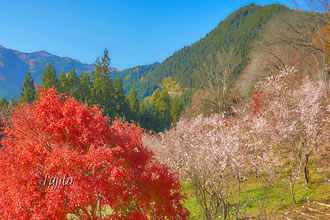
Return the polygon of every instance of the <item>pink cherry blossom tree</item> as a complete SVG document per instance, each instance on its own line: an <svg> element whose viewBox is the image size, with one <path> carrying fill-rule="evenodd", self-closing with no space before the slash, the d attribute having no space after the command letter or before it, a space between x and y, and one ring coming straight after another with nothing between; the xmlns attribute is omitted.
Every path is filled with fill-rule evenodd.
<svg viewBox="0 0 330 220"><path fill-rule="evenodd" d="M239 214L240 204L240 184L254 172L258 176L262 176L272 184L275 180L279 168L286 168L290 179L292 199L295 203L294 186L296 181L303 171L306 183L310 182L308 167L310 159L314 152L325 152L329 138L327 127L329 123L329 110L326 85L324 81L300 76L295 69L286 67L284 71L275 74L258 84L251 103L233 106L231 116L225 117L225 113L219 114L213 114L207 117L200 115L189 120L184 118L180 119L176 126L167 132L154 135L144 135L143 140L145 145L152 149L158 161L167 165L173 171L179 173L182 180L190 182L193 187L195 195L204 215L208 220L217 217L221 214L223 218L228 217L230 208L234 205L229 203L229 197L234 187L238 193L237 214Z"/></svg>
<svg viewBox="0 0 330 220"><path fill-rule="evenodd" d="M239 117L235 118L230 117L226 118L220 114L214 114L208 117L204 117L200 115L190 120L186 119L181 119L174 128L167 132L152 136L145 136L143 140L146 145L151 147L156 156L156 159L170 167L174 171L180 174L182 180L190 182L194 190L196 199L198 201L204 215L208 220L219 216L221 212L224 219L229 216L230 205L228 198L231 193L238 192L237 215L239 212L240 202L240 186L242 181L246 180L250 172L258 164L267 164L256 161L259 160L270 161L265 152L257 151L254 144L249 140L250 133ZM238 186L233 192L233 186Z"/></svg>
<svg viewBox="0 0 330 220"><path fill-rule="evenodd" d="M292 198L295 204L294 191L294 185L302 170L303 170L305 180L307 184L310 182L308 167L310 156L315 152L325 150L322 147L329 135L325 128L327 121L327 92L326 85L323 80L316 80L309 77L302 77L298 75L296 70L292 68L286 68L286 70L274 75L259 83L257 87L259 91L263 91L258 99L253 100L251 107L260 106L259 112L253 111L254 113L250 124L253 131L254 129L254 136L260 139L272 149L282 160L283 164L289 164L288 174L290 178Z"/></svg>

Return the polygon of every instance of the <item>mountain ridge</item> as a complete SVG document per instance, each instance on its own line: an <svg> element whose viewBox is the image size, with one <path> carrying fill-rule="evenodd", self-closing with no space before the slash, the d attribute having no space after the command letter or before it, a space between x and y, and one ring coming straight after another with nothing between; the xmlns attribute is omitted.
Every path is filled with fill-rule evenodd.
<svg viewBox="0 0 330 220"><path fill-rule="evenodd" d="M248 56L252 43L258 36L263 27L273 18L285 10L289 10L286 5L274 4L264 6L260 6L256 4L250 4L233 12L221 22L203 38L188 46L186 46L175 52L158 65L153 71L146 74L143 82L137 85L137 92L140 98L151 95L158 87L162 79L169 77L173 77L178 82L187 88L200 88L204 79L205 75L201 70L204 64L208 62L209 57L214 58L218 52L226 53L232 48L236 59L241 60L234 72L238 74L245 68L249 60Z"/></svg>
<svg viewBox="0 0 330 220"><path fill-rule="evenodd" d="M0 44L0 97L4 96L17 98L19 96L20 88L24 80L26 74L29 70L36 84L41 84L41 79L47 63L51 62L57 72L58 77L62 70L69 72L73 67L78 73L83 72L89 72L94 69L94 64L85 64L76 59L68 57L62 57L48 52L44 50L37 51L33 52L22 52L18 50L7 48Z"/></svg>

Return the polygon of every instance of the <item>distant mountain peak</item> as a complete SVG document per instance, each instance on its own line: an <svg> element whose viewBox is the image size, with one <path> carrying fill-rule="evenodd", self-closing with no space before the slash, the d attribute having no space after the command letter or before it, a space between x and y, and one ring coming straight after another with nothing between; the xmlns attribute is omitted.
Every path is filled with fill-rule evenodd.
<svg viewBox="0 0 330 220"><path fill-rule="evenodd" d="M94 68L94 64L87 64L83 63L78 60L67 57L63 57L52 54L44 50L34 52L30 52L26 53L13 49L6 48L0 45L0 100L4 95L8 98L12 97L17 98L27 72L31 72L34 82L38 84L41 84L43 74L46 68L46 63L51 63L56 70L58 77L62 71L69 72L73 67L79 75L82 72L91 72Z"/></svg>
<svg viewBox="0 0 330 220"><path fill-rule="evenodd" d="M49 57L52 56L56 56L44 50L40 50L40 51L33 52L33 54L37 54L41 56L45 56Z"/></svg>

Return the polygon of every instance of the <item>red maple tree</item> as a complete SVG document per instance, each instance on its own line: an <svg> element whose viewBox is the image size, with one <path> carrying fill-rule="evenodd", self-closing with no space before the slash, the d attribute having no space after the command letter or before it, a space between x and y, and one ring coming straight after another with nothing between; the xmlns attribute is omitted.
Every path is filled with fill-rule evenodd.
<svg viewBox="0 0 330 220"><path fill-rule="evenodd" d="M38 101L32 104L22 105L15 109L11 117L4 128L4 137L1 142L3 146L0 150L0 217L7 219L43 219L47 218L58 219L65 219L70 215L84 219L155 219L186 219L190 214L181 204L183 197L180 193L180 184L176 176L168 171L168 167L152 162L153 156L151 151L144 147L141 138L143 133L139 127L116 119L109 126L109 119L103 116L102 111L95 106L91 108L86 104L81 104L73 98L59 94L52 88L45 92L41 87ZM43 184L46 174L50 176L61 176L65 175L74 177L74 183L70 186L59 185L55 190L49 185Z"/></svg>

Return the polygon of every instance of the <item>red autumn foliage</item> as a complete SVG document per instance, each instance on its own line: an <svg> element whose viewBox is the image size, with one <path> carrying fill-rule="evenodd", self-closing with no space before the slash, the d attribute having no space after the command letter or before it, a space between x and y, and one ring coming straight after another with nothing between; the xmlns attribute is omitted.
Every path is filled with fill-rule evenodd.
<svg viewBox="0 0 330 220"><path fill-rule="evenodd" d="M82 219L98 219L107 213L103 209L108 208L106 219L166 219L186 219L190 214L181 204L183 197L179 192L180 184L175 175L169 172L167 167L153 162L153 153L144 147L141 138L143 133L139 127L116 119L110 126L109 121L96 106L89 108L87 104L81 104L73 98L57 94L56 90L52 88L45 92L41 87L40 99L35 103L17 107L4 128L4 137L1 142L4 147L0 149L0 219L65 219L70 213ZM54 191L50 185L43 184L46 174L53 176L61 176L65 175L74 177L74 183L70 186L59 185Z"/></svg>

